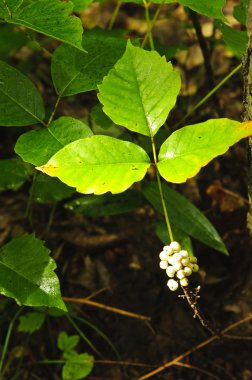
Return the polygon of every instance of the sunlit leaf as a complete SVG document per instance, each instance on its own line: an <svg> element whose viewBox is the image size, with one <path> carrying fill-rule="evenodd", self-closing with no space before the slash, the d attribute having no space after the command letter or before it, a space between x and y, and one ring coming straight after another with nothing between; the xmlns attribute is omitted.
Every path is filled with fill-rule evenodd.
<svg viewBox="0 0 252 380"><path fill-rule="evenodd" d="M224 119L214 119L198 124L184 127L176 131L165 141L161 147L158 158L158 169L160 173L168 182L181 183L196 175L200 170L204 166L217 156L225 153L228 149L231 146L243 138L250 136L252 133L252 122L239 123L239 122L222 118Z"/></svg>
<svg viewBox="0 0 252 380"><path fill-rule="evenodd" d="M98 97L102 104L104 112L117 124L147 136L154 135L165 122L170 111L175 104L178 93L180 89L180 80L179 73L173 70L171 63L167 63L164 57L160 57L158 53L154 51L146 51L140 48L134 46L128 41L126 51L122 58L117 62L115 66L103 80L102 84L99 87L99 93Z"/></svg>
<svg viewBox="0 0 252 380"><path fill-rule="evenodd" d="M76 141L68 145L55 154L46 165L36 168L51 176L57 177L63 182L72 187L76 187L77 191L87 194L95 193L100 195L110 190L113 194L122 192L128 188L135 182L140 181L144 176L150 164L149 158L146 152L138 146L130 142L121 141L111 137L98 135L92 137Z"/></svg>

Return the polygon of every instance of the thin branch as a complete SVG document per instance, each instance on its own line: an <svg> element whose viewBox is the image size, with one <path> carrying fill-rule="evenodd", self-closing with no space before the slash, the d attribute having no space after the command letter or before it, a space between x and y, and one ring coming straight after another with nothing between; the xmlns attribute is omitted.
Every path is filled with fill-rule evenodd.
<svg viewBox="0 0 252 380"><path fill-rule="evenodd" d="M85 304L94 307L106 310L114 313L123 315L129 317L135 318L137 319L150 321L151 319L150 317L141 315L123 310L93 301L89 299L85 298L79 298L63 297L63 300L67 302L75 303L80 304Z"/></svg>
<svg viewBox="0 0 252 380"><path fill-rule="evenodd" d="M226 76L209 92L208 92L206 96L204 97L196 104L195 105L174 127L175 129L179 127L183 124L185 120L187 120L189 116L190 116L202 105L212 96L214 95L217 90L221 87L235 74L242 68L242 64L241 63L237 66Z"/></svg>
<svg viewBox="0 0 252 380"><path fill-rule="evenodd" d="M203 35L200 23L198 14L192 10L189 9L189 14L195 30L199 44L201 50L204 58L204 63L206 75L206 81L209 91L215 86L214 75L213 70L211 64L211 58L210 51L207 44L206 40ZM213 99L213 103L214 101L215 108L219 116L221 113L221 109L220 105L219 100L216 94L214 94Z"/></svg>
<svg viewBox="0 0 252 380"><path fill-rule="evenodd" d="M148 379L161 372L174 365L184 359L184 358L208 345L218 339L219 339L219 335L215 335L197 345L185 352L185 353L178 356L172 360L159 367L153 371L150 372L138 378L137 380L144 380ZM252 319L252 314L249 314L248 316L238 321L233 323L221 331L220 334L223 336L227 332L237 327L242 324L246 323Z"/></svg>

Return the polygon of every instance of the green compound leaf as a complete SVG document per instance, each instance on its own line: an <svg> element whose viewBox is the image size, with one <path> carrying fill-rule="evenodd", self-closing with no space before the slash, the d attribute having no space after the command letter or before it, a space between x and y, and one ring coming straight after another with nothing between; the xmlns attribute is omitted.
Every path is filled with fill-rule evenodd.
<svg viewBox="0 0 252 380"><path fill-rule="evenodd" d="M75 191L73 188L69 187L60 181L56 178L51 178L46 175L39 173L34 180L32 187L30 188L30 192L32 199L39 203L52 202L56 202L70 197Z"/></svg>
<svg viewBox="0 0 252 380"><path fill-rule="evenodd" d="M20 136L15 146L15 152L25 161L37 166L43 165L58 151L68 144L74 141L91 136L92 132L87 125L79 120L69 117L61 117L56 120L47 128L30 131Z"/></svg>
<svg viewBox="0 0 252 380"><path fill-rule="evenodd" d="M88 215L94 217L107 216L118 215L129 212L133 211L138 208L143 207L146 203L144 198L140 192L136 190L129 190L121 194L117 194L113 195L109 193L97 196L95 195L88 195L84 197L79 198L69 202L64 205L65 208L74 212L80 214Z"/></svg>
<svg viewBox="0 0 252 380"><path fill-rule="evenodd" d="M223 23L220 27L221 31L222 32L224 41L228 48L239 58L241 58L244 53L245 52L248 41L248 37L247 32L238 30L228 26L224 24Z"/></svg>
<svg viewBox="0 0 252 380"><path fill-rule="evenodd" d="M140 48L132 46L131 42L128 42L125 54L123 56L105 78L99 87L99 93L98 97L103 106L104 112L117 124L144 135L149 136L154 135L165 122L170 111L175 104L178 93L180 89L180 80L179 73L173 70L171 63L167 63L164 57L161 57L156 51L146 51Z"/></svg>
<svg viewBox="0 0 252 380"><path fill-rule="evenodd" d="M66 363L63 367L62 374L62 379L65 380L80 380L84 378L90 374L93 368L94 364L94 357L86 353L80 354L75 353L77 354L73 355L68 359L67 359Z"/></svg>
<svg viewBox="0 0 252 380"><path fill-rule="evenodd" d="M11 16L13 17L5 17L5 21L13 24L23 26L27 28L71 45L83 51L82 44L82 38L83 28L80 19L74 16L68 16L72 13L73 5L71 2L64 2L57 0L38 0L20 9Z"/></svg>
<svg viewBox="0 0 252 380"><path fill-rule="evenodd" d="M0 61L0 126L23 126L42 123L45 115L43 102L41 97L33 83L25 76L13 67L2 61Z"/></svg>
<svg viewBox="0 0 252 380"><path fill-rule="evenodd" d="M20 332L33 334L32 333L40 329L42 326L45 320L45 313L37 312L30 312L25 315L20 317L19 320L20 324L19 322L18 331Z"/></svg>
<svg viewBox="0 0 252 380"><path fill-rule="evenodd" d="M217 156L225 153L230 147L243 138L250 136L252 133L252 122L239 123L239 122L222 118L224 119L214 119L191 126L187 126L176 131L165 141L161 147L158 159L158 169L160 173L167 181L175 183L184 183L187 179L196 175L200 170L204 166Z"/></svg>
<svg viewBox="0 0 252 380"><path fill-rule="evenodd" d="M89 53L87 54L79 51L71 46L63 45L57 48L53 55L52 64L52 76L54 85L57 92L61 97L65 96L69 96L80 93L97 89L97 85L102 82L103 77L104 77L122 55L125 50L126 41L120 38L111 37L110 34L103 33L103 35L93 32L86 32L83 41L83 47Z"/></svg>
<svg viewBox="0 0 252 380"><path fill-rule="evenodd" d="M209 246L225 254L228 254L227 250L220 236L211 223L200 210L196 207L183 196L171 188L164 184L163 186L162 184L165 202L167 206L172 225L183 231L187 234ZM152 204L156 210L163 214L163 210L160 198L158 187L156 182L151 182L143 187L143 193L147 200Z"/></svg>
<svg viewBox="0 0 252 380"><path fill-rule="evenodd" d="M72 187L76 187L77 191L87 194L101 194L110 191L114 194L122 192L129 188L133 183L141 180L144 176L150 164L150 160L146 152L138 146L130 142L121 141L112 137L96 135L92 137L76 141L68 145L53 156L46 165L36 168L53 177L57 177L63 182Z"/></svg>
<svg viewBox="0 0 252 380"><path fill-rule="evenodd" d="M46 248L41 240L37 239L32 235L26 234L14 239L0 249L0 293L8 297L14 298L19 305L34 306L39 306L54 307L59 309L66 310L64 303L61 299L59 281L54 271L56 267L55 261L49 256L50 251Z"/></svg>
<svg viewBox="0 0 252 380"><path fill-rule="evenodd" d="M0 160L0 191L7 190L16 190L28 179L31 174L31 168L26 164L19 159L15 158L11 159L6 159Z"/></svg>

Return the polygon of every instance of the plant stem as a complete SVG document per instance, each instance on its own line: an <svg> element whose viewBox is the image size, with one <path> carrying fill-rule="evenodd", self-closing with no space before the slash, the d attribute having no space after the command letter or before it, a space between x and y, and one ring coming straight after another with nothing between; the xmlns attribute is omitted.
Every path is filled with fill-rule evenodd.
<svg viewBox="0 0 252 380"><path fill-rule="evenodd" d="M144 48L148 40L150 35L152 36L152 30L159 15L163 5L164 1L159 5L159 6L155 13L153 18L148 27L147 33L146 34L142 42L141 47Z"/></svg>
<svg viewBox="0 0 252 380"><path fill-rule="evenodd" d="M32 182L29 194L27 205L25 213L25 217L28 218L30 224L32 227L33 222L32 217L32 211L33 195L33 191L35 183L38 173L36 170L32 178Z"/></svg>
<svg viewBox="0 0 252 380"><path fill-rule="evenodd" d="M47 240L47 237L52 225L54 218L57 206L57 202L56 201L53 205L50 213L49 218L45 231L44 236L45 236L45 240Z"/></svg>
<svg viewBox="0 0 252 380"><path fill-rule="evenodd" d="M59 95L57 99L53 110L48 121L48 122L46 126L49 127L54 117L56 111L58 107L59 103L61 99L61 95Z"/></svg>
<svg viewBox="0 0 252 380"><path fill-rule="evenodd" d="M210 51L205 38L203 35L201 26L199 21L199 17L197 13L194 11L189 9L188 11L195 30L200 48L203 56L204 58L204 63L206 75L206 82L209 92L215 86L214 75L211 63L211 56ZM219 101L217 94L214 94L213 99L217 115L218 117L221 113L221 109Z"/></svg>
<svg viewBox="0 0 252 380"><path fill-rule="evenodd" d="M91 348L97 354L101 357L102 357L102 354L96 349L92 343L83 333L78 326L74 321L70 315L66 315L67 318L70 323L77 332L81 337Z"/></svg>
<svg viewBox="0 0 252 380"><path fill-rule="evenodd" d="M24 307L20 307L12 319L9 325L5 340L2 353L1 355L0 364L0 377L1 379L1 374L4 361L7 351L10 339L10 338L14 324L20 313L22 312L23 308Z"/></svg>
<svg viewBox="0 0 252 380"><path fill-rule="evenodd" d="M190 116L204 103L223 85L235 74L242 68L242 64L240 63L239 65L235 67L232 71L217 84L204 98L202 98L186 115L173 127L176 128L182 125L185 120Z"/></svg>
<svg viewBox="0 0 252 380"><path fill-rule="evenodd" d="M152 30L153 26L151 24L149 11L150 3L149 3L144 0L143 1L143 2L145 9L145 16L147 23L147 34L149 39L151 50L155 50L152 34Z"/></svg>
<svg viewBox="0 0 252 380"><path fill-rule="evenodd" d="M108 30L112 30L113 27L117 17L122 4L122 0L118 0L117 3L117 4L113 13L110 21L108 26Z"/></svg>
<svg viewBox="0 0 252 380"><path fill-rule="evenodd" d="M172 241L174 240L170 222L169 219L168 212L166 206L164 197L163 192L161 180L159 172L157 166L158 161L157 160L156 148L155 146L154 137L151 132L151 141L153 153L154 163L155 164L156 174L159 191L162 205L164 213L165 220L170 241Z"/></svg>

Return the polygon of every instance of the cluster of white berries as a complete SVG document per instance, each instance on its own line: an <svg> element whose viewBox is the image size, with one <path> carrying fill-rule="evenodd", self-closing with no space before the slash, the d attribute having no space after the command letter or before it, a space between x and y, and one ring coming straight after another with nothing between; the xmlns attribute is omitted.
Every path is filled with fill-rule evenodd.
<svg viewBox="0 0 252 380"><path fill-rule="evenodd" d="M197 264L197 258L194 256L189 256L189 253L185 250L181 250L180 244L174 240L170 245L164 246L162 251L159 255L160 260L160 268L166 270L167 275L170 279L168 280L167 285L172 292L178 289L179 283L183 287L187 287L189 283L188 278L193 272L197 272L199 270L199 266ZM176 275L177 280L173 279Z"/></svg>

